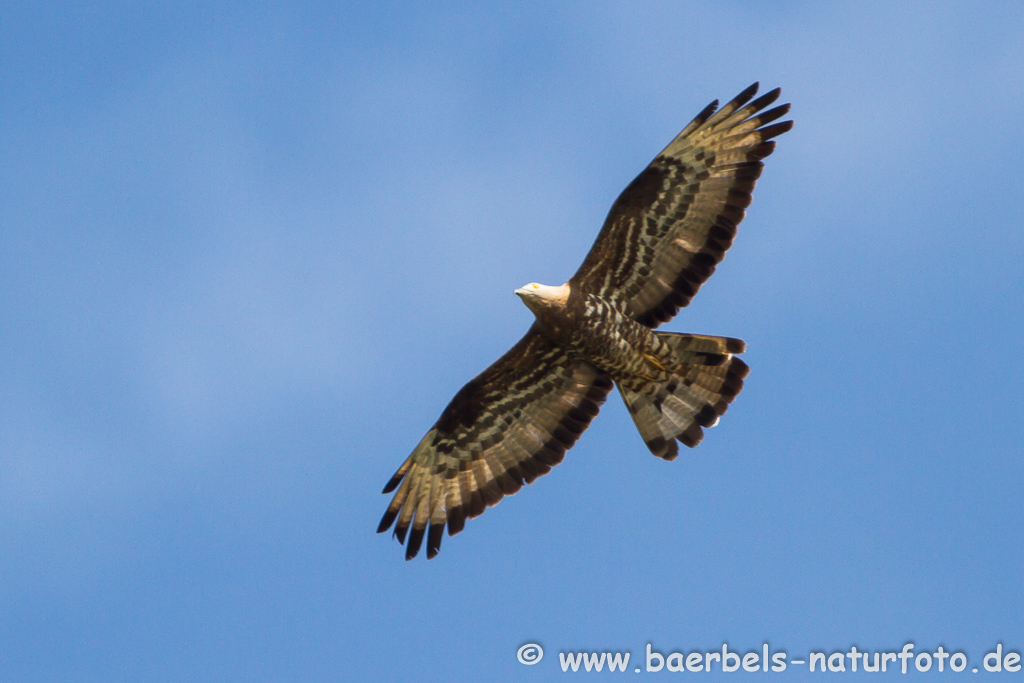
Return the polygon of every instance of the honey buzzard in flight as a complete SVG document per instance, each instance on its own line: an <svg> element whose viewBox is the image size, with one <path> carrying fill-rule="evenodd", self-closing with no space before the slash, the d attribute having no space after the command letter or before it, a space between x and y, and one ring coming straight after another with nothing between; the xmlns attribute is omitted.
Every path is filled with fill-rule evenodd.
<svg viewBox="0 0 1024 683"><path fill-rule="evenodd" d="M763 167L762 160L775 150L773 138L791 129L792 121L773 123L789 111L788 104L765 110L780 94L779 88L751 101L757 90L756 82L717 112L717 100L709 105L636 177L615 201L596 241L576 274L558 287L532 283L515 291L537 318L524 337L492 365L464 386L386 485L383 494L397 490L377 529L383 533L397 520L394 533L403 544L408 533L406 560L416 556L426 534L428 560L438 553L446 524L450 536L461 531L466 521L550 471L586 429L615 383L646 445L654 455L671 461L678 455L676 440L692 448L703 439L703 428L714 426L741 388L749 367L733 354L743 353L746 344L739 339L653 331L687 305L730 248Z"/></svg>

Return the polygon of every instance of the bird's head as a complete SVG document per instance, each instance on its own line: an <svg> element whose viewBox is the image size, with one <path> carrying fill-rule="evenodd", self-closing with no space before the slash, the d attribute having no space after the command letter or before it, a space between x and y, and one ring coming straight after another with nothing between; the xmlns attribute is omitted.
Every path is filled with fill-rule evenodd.
<svg viewBox="0 0 1024 683"><path fill-rule="evenodd" d="M569 287L567 283L560 286L550 286L537 283L530 283L514 291L533 312L537 315L564 308L567 302L569 293Z"/></svg>

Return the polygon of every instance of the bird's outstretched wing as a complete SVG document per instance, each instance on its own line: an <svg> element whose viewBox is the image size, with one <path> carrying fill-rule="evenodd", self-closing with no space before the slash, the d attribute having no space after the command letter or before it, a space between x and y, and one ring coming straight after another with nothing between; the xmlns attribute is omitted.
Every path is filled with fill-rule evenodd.
<svg viewBox="0 0 1024 683"><path fill-rule="evenodd" d="M502 498L550 471L551 466L558 464L596 414L613 385L608 376L587 363L573 360L533 328L508 352L459 391L438 420L384 488L385 494L398 488L377 530L384 533L397 520L395 535L403 543L411 526L405 559L416 557L429 523L427 558L437 555L446 523L451 536L462 530L465 519L475 517Z"/></svg>
<svg viewBox="0 0 1024 683"><path fill-rule="evenodd" d="M792 120L768 125L789 111L789 104L762 111L780 96L778 88L749 103L757 90L756 82L716 113L717 101L710 104L679 134L621 194L612 207L599 236L578 271L570 281L571 286L623 302L636 320L653 328L671 319L682 307L686 306L723 258L750 203L752 191L763 167L761 160L773 152L775 144L771 139L791 129Z"/></svg>

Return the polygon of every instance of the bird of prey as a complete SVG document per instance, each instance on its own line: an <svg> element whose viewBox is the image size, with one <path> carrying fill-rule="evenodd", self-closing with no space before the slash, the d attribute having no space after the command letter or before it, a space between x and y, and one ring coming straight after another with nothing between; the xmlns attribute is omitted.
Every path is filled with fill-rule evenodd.
<svg viewBox="0 0 1024 683"><path fill-rule="evenodd" d="M428 560L438 553L446 524L450 537L463 529L464 522L546 473L563 458L595 416L615 384L650 452L669 461L678 455L676 440L691 448L703 439L703 428L714 426L742 387L749 366L733 355L744 352L745 342L733 338L653 331L690 302L732 243L763 168L762 160L774 151L774 138L791 129L792 121L773 123L788 112L789 104L766 109L778 99L779 88L751 101L758 90L756 82L717 112L717 99L700 112L617 198L591 250L576 273L560 287L531 283L514 291L537 318L523 338L455 395L445 410L386 485L383 494L397 490L377 529L383 533L397 521L394 532L401 544L408 538L405 559L415 558L426 534Z"/></svg>

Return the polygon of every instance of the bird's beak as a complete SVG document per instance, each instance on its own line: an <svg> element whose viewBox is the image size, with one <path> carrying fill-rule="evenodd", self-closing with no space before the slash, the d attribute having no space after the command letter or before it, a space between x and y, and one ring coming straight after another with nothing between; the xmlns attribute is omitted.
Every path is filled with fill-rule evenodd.
<svg viewBox="0 0 1024 683"><path fill-rule="evenodd" d="M514 294L515 294L521 297L527 294L527 289L524 287L522 287L515 290L514 289Z"/></svg>

